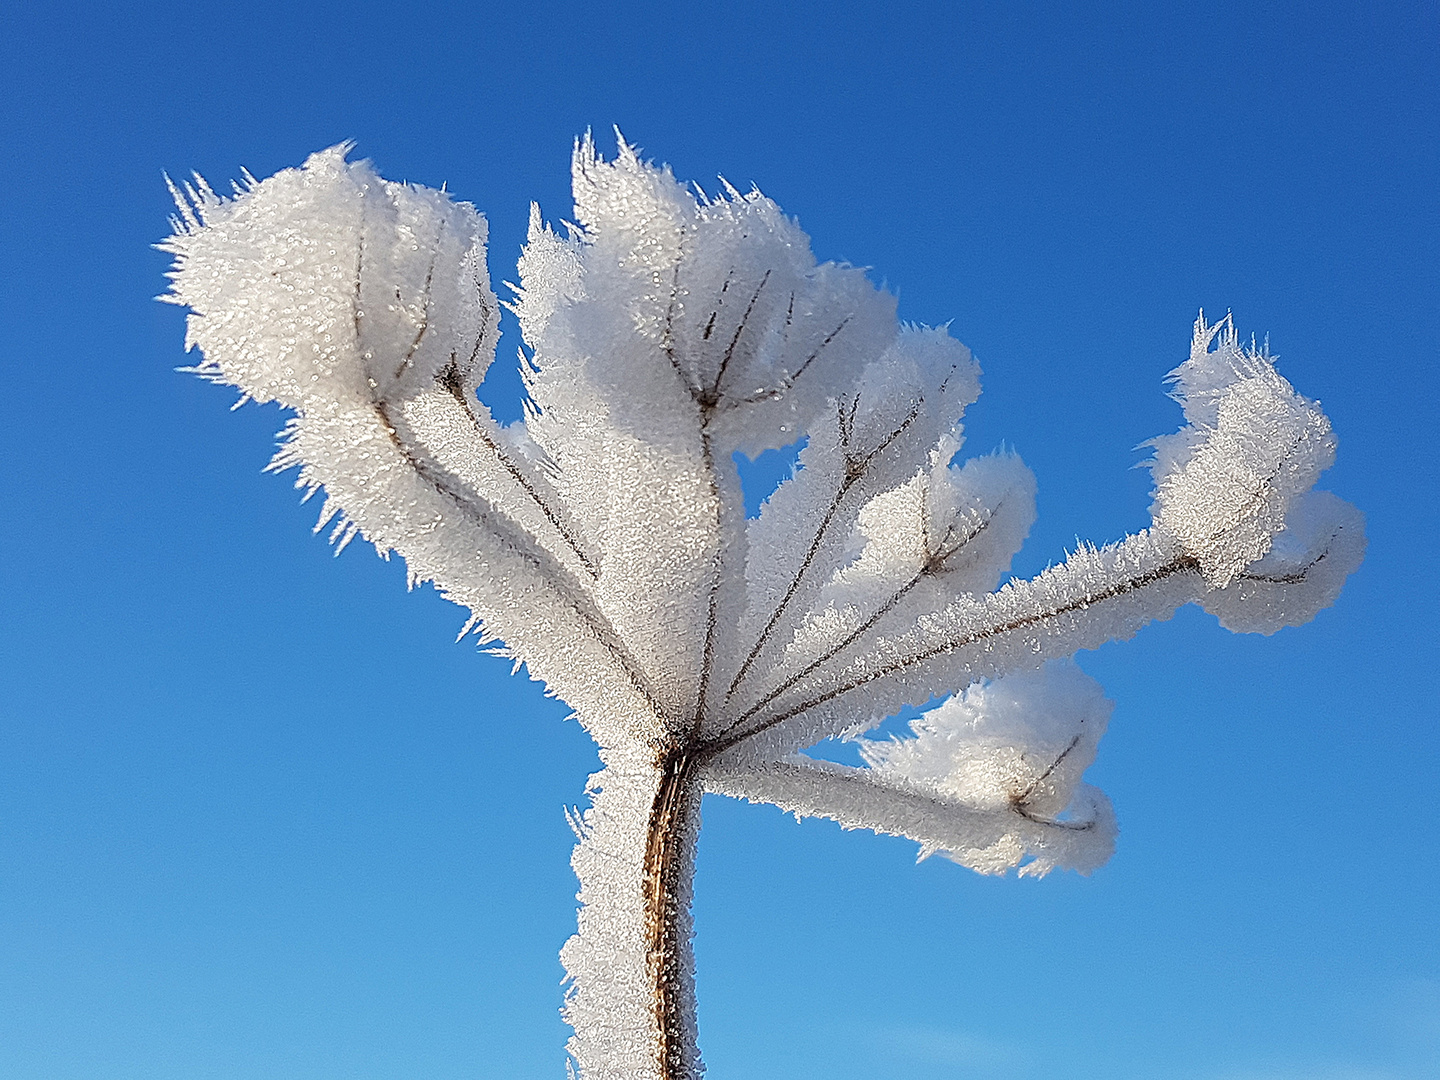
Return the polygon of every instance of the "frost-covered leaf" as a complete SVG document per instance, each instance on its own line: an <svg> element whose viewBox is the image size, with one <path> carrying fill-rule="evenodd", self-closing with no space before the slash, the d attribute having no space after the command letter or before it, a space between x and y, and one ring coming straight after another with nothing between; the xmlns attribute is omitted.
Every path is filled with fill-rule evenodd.
<svg viewBox="0 0 1440 1080"><path fill-rule="evenodd" d="M977 395L979 370L968 350L942 329L904 327L891 346L867 367L855 392L842 396L810 432L795 475L779 486L747 529L746 590L743 613L734 645L722 655L720 670L731 673L724 703L728 710L745 709L776 683L757 676L766 667L788 679L796 669L797 655L791 642L830 600L821 594L856 555L860 515L878 500L910 483L924 489L911 528L923 530L931 486L938 491L957 484L966 494L948 496L988 522L990 510L974 483L985 466L966 466L966 483L959 483L945 470L961 445L960 416ZM981 551L996 552L1028 530L1034 497L1024 493L1003 502L1003 519L983 541L947 563L951 570L970 565L982 580L989 568ZM1017 460L1006 460L1020 489L1027 486L1029 474ZM942 514L954 515L957 508L937 505ZM906 549L918 551L918 540Z"/></svg>
<svg viewBox="0 0 1440 1080"><path fill-rule="evenodd" d="M832 396L854 384L865 364L888 347L895 335L894 298L874 288L859 269L815 261L806 235L763 194L726 188L716 197L697 196L675 181L669 170L650 165L622 140L616 160L603 161L588 138L577 147L574 163L575 213L580 226L583 298L573 301L576 338L563 346L587 354L589 378L609 390L612 423L644 432L655 419L651 394L684 393L705 416L706 426L726 454L738 449L751 454L792 443ZM552 344L544 338L533 342L541 367Z"/></svg>

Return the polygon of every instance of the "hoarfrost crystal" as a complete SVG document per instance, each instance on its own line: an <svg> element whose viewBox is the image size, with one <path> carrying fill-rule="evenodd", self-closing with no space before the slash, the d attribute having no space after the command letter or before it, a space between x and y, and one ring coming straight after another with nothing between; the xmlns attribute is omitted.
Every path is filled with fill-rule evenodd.
<svg viewBox="0 0 1440 1080"><path fill-rule="evenodd" d="M1325 414L1289 386L1264 350L1241 347L1230 320L1196 324L1190 357L1174 374L1187 426L1155 441L1153 527L1105 548L1084 547L1034 579L1002 581L1034 518L1034 477L1008 452L959 461L962 413L979 395L977 363L946 330L897 325L894 300L852 267L816 262L799 227L758 191L695 195L625 145L607 162L586 138L574 153L575 224L559 235L533 209L513 307L526 343L527 417L511 427L497 424L475 394L498 345L498 307L485 265L486 220L443 192L383 180L341 145L222 199L200 180L177 193L171 301L190 307L188 344L202 351L197 373L293 410L274 468L299 467L299 487L326 492L320 521L340 544L361 535L470 611L470 623L566 700L599 744L604 768L589 781L590 805L578 819L579 931L564 948L571 1057L584 1080L671 1080L698 1077L689 906L701 793L722 793L903 837L984 873L1093 870L1114 850L1115 822L1107 799L1084 782L1111 705L1069 658L1198 602L1232 629L1270 633L1328 606L1364 552L1363 519L1350 505L1312 487L1335 447ZM733 458L805 439L797 472L747 521ZM862 768L817 761L802 751L837 734L860 740ZM881 718L948 693L899 739L866 738Z"/></svg>

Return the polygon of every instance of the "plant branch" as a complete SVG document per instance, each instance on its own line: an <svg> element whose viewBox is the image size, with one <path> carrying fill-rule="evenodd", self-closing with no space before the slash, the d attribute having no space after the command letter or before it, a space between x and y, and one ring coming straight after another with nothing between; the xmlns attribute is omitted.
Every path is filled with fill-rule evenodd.
<svg viewBox="0 0 1440 1080"><path fill-rule="evenodd" d="M1000 505L996 505L986 518L971 533L948 550L932 554L927 549L925 561L919 570L864 622L799 671L793 674L755 703L731 724L727 731L732 731L759 712L767 705L851 645L894 609L912 589L928 576L934 576L943 571L945 561L961 550L987 529ZM947 531L945 541L949 542L954 530L953 524Z"/></svg>
<svg viewBox="0 0 1440 1080"><path fill-rule="evenodd" d="M689 942L681 926L688 902L693 865L690 837L700 797L694 778L698 761L686 748L665 753L659 761L660 779L648 819L642 880L644 889L647 972L653 994L654 1014L658 1034L657 1059L658 1071L663 1080L693 1080L699 1073L698 1052L693 1044L694 1006L688 971Z"/></svg>
<svg viewBox="0 0 1440 1080"><path fill-rule="evenodd" d="M403 423L383 401L373 404L374 412L393 445L411 469L438 493L453 503L472 525L502 537L514 551L532 565L544 580L561 595L597 641L611 654L633 687L646 701L657 717L664 717L667 711L660 703L641 667L607 617L584 596L583 590L571 586L572 576L547 552L526 535L517 535L507 518L486 506L477 505L467 488L451 474L412 448L402 435Z"/></svg>
<svg viewBox="0 0 1440 1080"><path fill-rule="evenodd" d="M834 518L849 491L866 473L872 461L898 438L918 416L918 406L913 406L903 421L873 449L859 458L852 458L848 452L855 410L859 400L858 395L852 400L848 425L843 402L839 407L840 449L845 458L845 474L798 568L777 605L751 647L726 692L726 702L730 700L761 653L770 636L800 587L829 531Z"/></svg>
<svg viewBox="0 0 1440 1080"><path fill-rule="evenodd" d="M903 672L933 658L1009 633L1035 626L1069 613L1142 589L1179 573L1198 573L1198 562L1191 556L1181 555L1154 569L1128 579L1100 592L1033 614L981 629L954 639L934 645L908 657L901 658L771 716L747 730L718 737L705 748L711 754L717 754L777 725L880 679Z"/></svg>
<svg viewBox="0 0 1440 1080"><path fill-rule="evenodd" d="M542 496L539 491L484 428L473 406L474 395L466 391L454 360L439 376L439 383L465 411L470 418L474 435L513 479L517 485L550 523L592 579L598 578L599 568L590 554L585 551L579 540L560 515Z"/></svg>

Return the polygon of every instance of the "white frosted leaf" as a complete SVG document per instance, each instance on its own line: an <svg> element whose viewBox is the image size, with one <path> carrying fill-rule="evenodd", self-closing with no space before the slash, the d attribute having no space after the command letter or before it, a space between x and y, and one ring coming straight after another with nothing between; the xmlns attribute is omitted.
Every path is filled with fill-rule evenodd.
<svg viewBox="0 0 1440 1080"><path fill-rule="evenodd" d="M963 687L974 681L1038 667L1045 660L1073 655L1077 650L1131 637L1146 622L1168 618L1183 604L1198 600L1207 587L1191 560L1168 535L1146 531L1104 548L1083 547L1061 564L1028 581L1011 581L994 593L957 596L890 634L862 639L802 676L781 682L782 692L766 696L728 724L729 737L754 744L756 752L775 758L828 737L864 729L906 705L922 705L941 688Z"/></svg>
<svg viewBox="0 0 1440 1080"><path fill-rule="evenodd" d="M895 337L894 298L872 287L859 269L815 262L805 235L764 195L729 190L714 199L695 197L666 170L646 163L623 141L615 161L602 161L588 139L577 147L574 166L575 213L583 231L579 251L583 295L574 314L574 328L583 327L590 374L609 402L611 422L645 436L656 416L646 389L688 397L723 457L738 449L751 453L792 443L831 397L853 385L864 365L882 352ZM535 341L538 365L546 364L544 342Z"/></svg>
<svg viewBox="0 0 1440 1080"><path fill-rule="evenodd" d="M735 647L723 654L721 670L731 674L728 704L744 706L767 689L756 668L774 664L801 628L827 601L820 595L837 571L855 558L855 533L861 512L877 498L913 479L919 470L943 470L960 446L959 418L978 392L978 368L968 350L944 331L905 326L887 351L867 366L854 393L841 396L811 431L794 476L780 485L747 528L746 600ZM951 568L983 563L967 555L950 563ZM778 661L792 673L796 660L792 647L790 659ZM1019 528L1021 537L1030 524L1027 518ZM1000 526L986 542L1006 531ZM1006 509L1019 511L1019 501Z"/></svg>
<svg viewBox="0 0 1440 1080"><path fill-rule="evenodd" d="M1034 518L1034 476L1017 457L1007 454L990 455L947 468L955 443L947 437L933 455L931 467L909 482L874 498L861 509L855 537L858 552L851 563L841 566L818 594L815 607L794 633L765 688L768 692L809 674L823 663L833 663L871 648L878 640L905 630L959 597L990 592L1019 549Z"/></svg>

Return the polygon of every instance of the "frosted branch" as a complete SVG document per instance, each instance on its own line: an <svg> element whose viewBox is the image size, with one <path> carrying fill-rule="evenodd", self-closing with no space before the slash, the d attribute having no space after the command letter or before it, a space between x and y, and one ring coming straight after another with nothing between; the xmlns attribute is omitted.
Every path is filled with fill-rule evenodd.
<svg viewBox="0 0 1440 1080"><path fill-rule="evenodd" d="M1022 874L1039 876L1055 868L1075 869L1085 874L1107 861L1114 847L1115 824L1108 800L1095 789L1085 786L1077 794L1078 814L1076 820L1046 821L1019 808L992 809L969 806L902 783L888 783L873 770L794 758L757 765L715 762L705 772L706 791L773 805L797 815L834 820L846 829L863 829L913 840L921 844L921 858L936 852L981 873L998 874L1019 866Z"/></svg>

